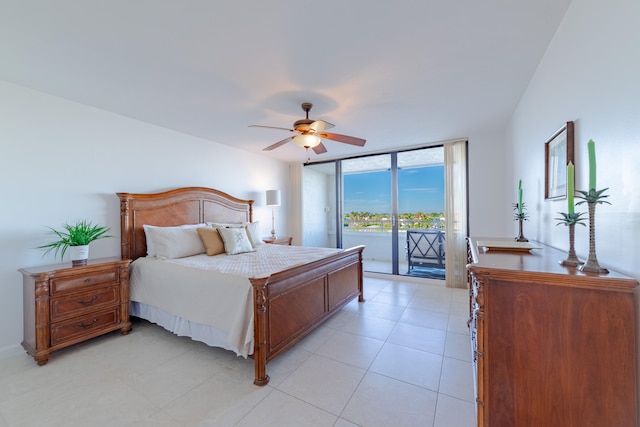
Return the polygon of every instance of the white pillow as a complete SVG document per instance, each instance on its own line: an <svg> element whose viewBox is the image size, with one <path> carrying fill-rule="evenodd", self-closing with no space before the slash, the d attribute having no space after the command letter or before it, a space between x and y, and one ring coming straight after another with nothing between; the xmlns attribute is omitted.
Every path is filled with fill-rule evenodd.
<svg viewBox="0 0 640 427"><path fill-rule="evenodd" d="M147 252L147 256L152 257L156 257L157 253L153 239L151 238L148 230L153 229L161 228L168 229L180 229L197 228L206 226L206 224L203 223L199 224L187 224L178 226L162 227L143 224L143 228L145 233Z"/></svg>
<svg viewBox="0 0 640 427"><path fill-rule="evenodd" d="M151 245L157 258L164 259L180 258L205 253L205 248L201 240L197 231L197 227L202 227L202 224L198 225L194 225L171 227L148 227L146 231L148 237L147 242L151 241Z"/></svg>
<svg viewBox="0 0 640 427"><path fill-rule="evenodd" d="M243 223L223 223L211 222L207 222L206 225L210 227L217 228L234 228L243 227Z"/></svg>
<svg viewBox="0 0 640 427"><path fill-rule="evenodd" d="M260 221L256 221L251 223L245 223L245 228L250 242L253 248L257 247L256 246L264 243L260 236Z"/></svg>
<svg viewBox="0 0 640 427"><path fill-rule="evenodd" d="M218 231L224 243L226 253L230 255L254 251L246 231L244 227L234 227L232 228L217 228Z"/></svg>

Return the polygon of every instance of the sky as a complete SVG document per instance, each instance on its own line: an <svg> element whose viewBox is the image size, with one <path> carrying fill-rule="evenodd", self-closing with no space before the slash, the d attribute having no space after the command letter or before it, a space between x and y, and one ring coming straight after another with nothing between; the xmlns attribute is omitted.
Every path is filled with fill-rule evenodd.
<svg viewBox="0 0 640 427"><path fill-rule="evenodd" d="M444 166L431 166L418 168L398 169L398 175L399 213L432 212L444 212ZM391 213L391 193L390 170L385 171L349 174L344 176L344 213L355 212Z"/></svg>

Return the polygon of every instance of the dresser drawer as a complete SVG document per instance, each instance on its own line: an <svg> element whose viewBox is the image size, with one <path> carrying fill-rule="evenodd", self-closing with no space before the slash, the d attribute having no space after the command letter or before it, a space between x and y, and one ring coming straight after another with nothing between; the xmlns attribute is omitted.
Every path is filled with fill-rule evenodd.
<svg viewBox="0 0 640 427"><path fill-rule="evenodd" d="M116 268L110 268L108 269L94 271L89 274L82 274L57 277L52 278L50 286L50 291L52 296L58 293L73 291L85 287L111 283L115 284L119 283L119 270Z"/></svg>
<svg viewBox="0 0 640 427"><path fill-rule="evenodd" d="M51 321L53 322L80 315L118 304L120 300L119 286L111 286L109 287L100 287L89 292L69 294L51 299L50 310Z"/></svg>
<svg viewBox="0 0 640 427"><path fill-rule="evenodd" d="M102 312L88 314L77 318L51 324L51 347L75 339L81 341L89 337L99 335L105 329L116 329L119 322L119 308L116 307L111 310Z"/></svg>

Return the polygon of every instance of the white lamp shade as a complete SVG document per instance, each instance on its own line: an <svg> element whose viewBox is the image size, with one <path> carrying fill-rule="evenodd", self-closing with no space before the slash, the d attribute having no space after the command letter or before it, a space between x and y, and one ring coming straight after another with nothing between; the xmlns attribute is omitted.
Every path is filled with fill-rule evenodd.
<svg viewBox="0 0 640 427"><path fill-rule="evenodd" d="M309 134L302 134L300 135L296 135L293 139L296 144L301 147L306 148L312 148L317 146L321 143L321 138L317 136Z"/></svg>
<svg viewBox="0 0 640 427"><path fill-rule="evenodd" d="M267 190L266 193L266 205L269 206L279 206L281 203L281 195L280 190Z"/></svg>

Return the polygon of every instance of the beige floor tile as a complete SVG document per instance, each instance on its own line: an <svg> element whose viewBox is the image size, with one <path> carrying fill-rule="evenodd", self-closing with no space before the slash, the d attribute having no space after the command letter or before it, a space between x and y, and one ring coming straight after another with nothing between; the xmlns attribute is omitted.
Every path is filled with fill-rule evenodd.
<svg viewBox="0 0 640 427"><path fill-rule="evenodd" d="M147 424L161 410L129 386L113 376L111 380L107 379L88 381L82 378L75 378L63 383L53 384L33 392L24 394L1 405L0 409L9 426L33 426L44 425L53 427L58 426L85 426L89 424L99 426L115 425L122 426L134 426Z"/></svg>
<svg viewBox="0 0 640 427"><path fill-rule="evenodd" d="M402 426L432 426L436 407L437 393L381 375L369 372L358 387L341 416L346 419L358 425L375 427Z"/></svg>
<svg viewBox="0 0 640 427"><path fill-rule="evenodd" d="M122 380L160 407L163 407L177 398L188 392L210 378L216 373L224 369L224 365L216 362L214 358L202 352L189 351L156 367L155 369L141 373L136 373Z"/></svg>
<svg viewBox="0 0 640 427"><path fill-rule="evenodd" d="M339 418L334 425L334 427L359 427L358 425L350 422L342 418Z"/></svg>
<svg viewBox="0 0 640 427"><path fill-rule="evenodd" d="M345 307L350 310L354 309L354 312L362 315L381 318L389 320L396 321L401 318L405 310L405 308L401 306L397 306L383 303L367 302L356 307L349 306Z"/></svg>
<svg viewBox="0 0 640 427"><path fill-rule="evenodd" d="M446 336L445 350L444 353L445 356L469 362L471 362L471 347L470 338L468 334L460 334L449 332Z"/></svg>
<svg viewBox="0 0 640 427"><path fill-rule="evenodd" d="M397 324L387 340L387 342L415 349L442 355L444 352L447 333L443 330L428 328L423 327L406 323L397 323Z"/></svg>
<svg viewBox="0 0 640 427"><path fill-rule="evenodd" d="M440 379L442 363L442 356L432 353L417 350L393 344L386 343L381 350L369 370L392 378L432 390L437 392Z"/></svg>
<svg viewBox="0 0 640 427"><path fill-rule="evenodd" d="M414 296L411 294L400 294L396 292L391 292L381 291L373 298L368 301L372 302L395 305L405 307L406 307Z"/></svg>
<svg viewBox="0 0 640 427"><path fill-rule="evenodd" d="M327 411L338 416L342 411L364 375L366 371L322 356L312 355L297 369L282 382L277 389Z"/></svg>
<svg viewBox="0 0 640 427"><path fill-rule="evenodd" d="M473 380L472 371L472 363L456 359L445 357L443 361L439 392L446 395L470 402L474 402Z"/></svg>
<svg viewBox="0 0 640 427"><path fill-rule="evenodd" d="M442 330L446 330L449 322L449 317L448 313L443 313L431 311L412 308L407 308L399 320L399 322L406 323L429 328Z"/></svg>
<svg viewBox="0 0 640 427"><path fill-rule="evenodd" d="M408 307L448 314L450 311L451 305L450 298L443 300L437 299L427 296L414 296L408 305Z"/></svg>
<svg viewBox="0 0 640 427"><path fill-rule="evenodd" d="M337 333L337 330L333 328L329 328L325 326L320 326L315 330L296 344L297 345L310 352L315 352L319 348L332 336Z"/></svg>
<svg viewBox="0 0 640 427"><path fill-rule="evenodd" d="M312 353L308 351L301 346L296 346L279 355L268 363L267 370L268 376L270 377L269 386L276 387L302 364Z"/></svg>
<svg viewBox="0 0 640 427"><path fill-rule="evenodd" d="M236 426L239 427L253 427L257 426L272 427L283 427L287 426L298 427L333 427L338 417L316 407L277 390L274 390L242 419Z"/></svg>
<svg viewBox="0 0 640 427"><path fill-rule="evenodd" d="M382 341L386 340L389 335L395 326L396 322L376 317L357 315L341 328L341 331L350 333L356 335L367 337Z"/></svg>
<svg viewBox="0 0 640 427"><path fill-rule="evenodd" d="M461 334L469 334L469 329L467 323L469 319L468 315L458 316L460 315L450 315L448 324L447 331L456 333Z"/></svg>
<svg viewBox="0 0 640 427"><path fill-rule="evenodd" d="M386 286L382 290L386 292L391 292L399 294L414 295L418 290L424 286L420 284L408 282L397 281L393 281Z"/></svg>
<svg viewBox="0 0 640 427"><path fill-rule="evenodd" d="M461 400L441 394L439 394L437 403L434 427L471 427L476 426L475 407L473 403Z"/></svg>
<svg viewBox="0 0 640 427"><path fill-rule="evenodd" d="M236 375L227 371L223 371L216 374L201 384L165 406L164 411L184 425L232 425L236 423L269 394L273 390L270 386L258 387L246 379L238 379Z"/></svg>
<svg viewBox="0 0 640 427"><path fill-rule="evenodd" d="M376 339L351 334L345 332L339 331L327 340L316 352L316 354L350 365L363 369L367 369L371 364L380 350L384 342Z"/></svg>

